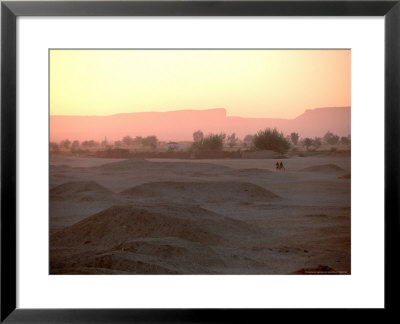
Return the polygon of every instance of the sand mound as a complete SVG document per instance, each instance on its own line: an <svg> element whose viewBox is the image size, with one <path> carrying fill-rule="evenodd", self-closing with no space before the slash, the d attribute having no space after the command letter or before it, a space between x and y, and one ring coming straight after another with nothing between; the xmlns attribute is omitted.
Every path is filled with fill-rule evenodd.
<svg viewBox="0 0 400 324"><path fill-rule="evenodd" d="M126 197L140 197L162 199L168 201L197 202L195 201L204 202L241 201L271 201L280 197L270 191L252 183L228 181L214 182L168 182L158 182L146 183L126 190L120 193L122 195Z"/></svg>
<svg viewBox="0 0 400 324"><path fill-rule="evenodd" d="M62 247L85 246L98 249L106 249L117 247L126 242L139 238L149 238L176 237L184 240L212 245L218 243L224 244L229 242L229 237L222 237L227 234L236 236L236 241L241 242L250 237L260 237L261 233L255 226L217 214L195 205L174 205L146 206L137 207L131 206L114 206L63 229L51 235L51 247Z"/></svg>
<svg viewBox="0 0 400 324"><path fill-rule="evenodd" d="M125 243L126 249L122 250L113 250L99 253L82 253L74 256L66 261L63 257L52 258L51 274L59 273L59 269L71 269L67 273L84 274L110 274L115 273L146 274L167 274L200 273L213 273L212 268L222 268L227 267L219 255L210 248L203 245L173 238L164 238L166 239L137 240Z"/></svg>
<svg viewBox="0 0 400 324"><path fill-rule="evenodd" d="M310 172L339 172L345 171L344 169L334 164L326 164L324 165L318 165L309 167L302 169L301 170L301 171Z"/></svg>
<svg viewBox="0 0 400 324"><path fill-rule="evenodd" d="M122 243L114 248L118 250L131 252L141 254L145 254L164 257L168 257L186 254L188 250L190 250L198 252L197 255L200 253L209 254L213 254L213 249L198 242L193 242L189 241L176 237L163 237L161 238L141 238L126 242Z"/></svg>
<svg viewBox="0 0 400 324"><path fill-rule="evenodd" d="M152 256L153 262L157 260L168 260L169 265L170 264L182 263L183 258L185 261L186 272L190 273L193 268L198 270L202 268L207 269L207 267L223 267L224 264L219 255L210 247L198 242L193 242L174 237L166 237L164 238L142 238L124 243L116 248L122 251L143 255Z"/></svg>
<svg viewBox="0 0 400 324"><path fill-rule="evenodd" d="M245 169L236 169L228 172L229 175L238 176L246 176L246 177L250 176L254 176L258 177L260 176L264 176L267 174L271 173L273 172L267 169L251 168L247 168Z"/></svg>
<svg viewBox="0 0 400 324"><path fill-rule="evenodd" d="M177 237L164 237L162 238L140 238L125 242L107 251L88 251L72 254L66 250L64 254L56 249L51 250L51 266L50 270L51 274L64 273L60 270L68 269L67 273L80 274L122 274L126 273L135 274L212 274L225 273L228 269L234 273L236 268L242 269L250 266L256 273L264 264L241 254L238 250L232 250L232 246L224 248L207 246L201 243L188 241Z"/></svg>
<svg viewBox="0 0 400 324"><path fill-rule="evenodd" d="M96 201L101 200L108 199L112 197L113 193L104 187L93 181L80 181L76 182L69 182L62 184L50 189L50 200L66 200L89 201Z"/></svg>
<svg viewBox="0 0 400 324"><path fill-rule="evenodd" d="M69 269L67 273L74 274L132 274L139 273L144 274L148 273L155 274L174 274L178 273L174 267L170 267L167 263L150 255L151 256L111 250L102 252L96 251L89 251L78 253L71 255L71 253L63 254L58 254L53 251L50 252L51 260L50 274L64 273L59 270Z"/></svg>

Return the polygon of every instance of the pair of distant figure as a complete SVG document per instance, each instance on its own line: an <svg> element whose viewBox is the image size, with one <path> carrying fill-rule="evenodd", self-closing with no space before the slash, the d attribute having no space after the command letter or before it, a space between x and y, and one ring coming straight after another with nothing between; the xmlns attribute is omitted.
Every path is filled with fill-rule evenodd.
<svg viewBox="0 0 400 324"><path fill-rule="evenodd" d="M283 165L282 160L279 164L279 162L276 162L276 171L285 171L285 169Z"/></svg>

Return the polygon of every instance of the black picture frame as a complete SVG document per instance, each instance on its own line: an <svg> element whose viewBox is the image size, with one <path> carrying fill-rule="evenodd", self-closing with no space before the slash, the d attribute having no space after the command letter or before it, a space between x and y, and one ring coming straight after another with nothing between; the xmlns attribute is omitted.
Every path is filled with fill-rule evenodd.
<svg viewBox="0 0 400 324"><path fill-rule="evenodd" d="M396 265L399 254L400 211L399 174L400 82L400 0L390 1L268 1L84 1L34 1L24 2L2 1L1 6L1 318L1 322L12 323L91 323L172 322L176 323L189 322L264 322L267 311L281 314L283 310L259 309L212 309L50 309L16 309L16 189L16 126L16 42L17 38L16 19L20 16L384 16L385 20L385 309L372 312L363 312L369 317L386 315L390 312L395 312L398 305L395 297L399 288L399 277ZM309 311L322 312L315 310L294 310L301 316L309 316Z"/></svg>

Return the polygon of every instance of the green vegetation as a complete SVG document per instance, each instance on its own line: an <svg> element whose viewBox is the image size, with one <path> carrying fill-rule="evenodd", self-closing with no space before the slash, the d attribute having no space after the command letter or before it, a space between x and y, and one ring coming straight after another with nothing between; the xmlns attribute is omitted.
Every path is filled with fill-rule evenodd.
<svg viewBox="0 0 400 324"><path fill-rule="evenodd" d="M227 136L227 143L231 148L235 146L238 143L239 139L236 135L237 134L233 133L232 134Z"/></svg>
<svg viewBox="0 0 400 324"><path fill-rule="evenodd" d="M55 153L59 153L60 151L59 145L58 144L54 142L50 142L50 152Z"/></svg>
<svg viewBox="0 0 400 324"><path fill-rule="evenodd" d="M204 136L203 132L200 130L198 130L193 133L193 138L194 142L201 142L199 141L203 140Z"/></svg>
<svg viewBox="0 0 400 324"><path fill-rule="evenodd" d="M210 134L203 138L199 141L193 143L192 147L194 150L205 151L221 151L223 150L224 142L226 135L221 133L222 134Z"/></svg>
<svg viewBox="0 0 400 324"><path fill-rule="evenodd" d="M282 132L278 132L278 129L272 129L268 128L263 131L259 131L255 136L254 134L253 142L254 146L258 149L265 150L271 150L283 154L289 150L290 146L289 141L285 137Z"/></svg>
<svg viewBox="0 0 400 324"><path fill-rule="evenodd" d="M334 145L338 144L339 140L339 136L334 134L329 131L324 135L323 139L324 141L325 142L330 145Z"/></svg>
<svg viewBox="0 0 400 324"><path fill-rule="evenodd" d="M151 148L154 149L157 147L158 141L157 137L155 136L147 136L141 140L142 145L146 147L146 146Z"/></svg>
<svg viewBox="0 0 400 324"><path fill-rule="evenodd" d="M63 148L68 149L70 147L71 141L68 139L61 141L60 146Z"/></svg>
<svg viewBox="0 0 400 324"><path fill-rule="evenodd" d="M341 137L340 139L340 143L343 145L350 145L351 142L350 135L346 136L348 137Z"/></svg>
<svg viewBox="0 0 400 324"><path fill-rule="evenodd" d="M118 140L108 142L106 136L103 141L88 140L82 141L65 139L58 142L51 142L49 147L52 154L67 154L106 157L119 157L124 158L131 157L200 158L244 158L252 156L268 158L267 156L273 156L272 152L260 152L260 150L270 151L291 156L311 156L321 154L349 154L351 150L351 136L339 136L328 131L323 137L301 137L299 133L293 132L289 135L285 135L276 129L267 128L259 131L255 135L249 134L240 139L235 133L228 134L222 133L211 133L206 136L200 129L193 132L193 141L170 142L160 141L155 135L144 137L140 136L132 137L128 135Z"/></svg>
<svg viewBox="0 0 400 324"><path fill-rule="evenodd" d="M132 137L130 136L125 136L124 138L123 136L122 143L124 143L126 145L133 145L134 143L134 141Z"/></svg>
<svg viewBox="0 0 400 324"><path fill-rule="evenodd" d="M94 141L95 140L91 140L87 141L83 141L81 144L82 147L87 148L91 148L99 146L99 143Z"/></svg>
<svg viewBox="0 0 400 324"><path fill-rule="evenodd" d="M253 141L254 135L249 134L245 136L243 140L243 146L246 147L251 147L253 143Z"/></svg>
<svg viewBox="0 0 400 324"><path fill-rule="evenodd" d="M311 138L306 137L306 138L303 139L301 143L305 148L306 146L306 150L308 151L310 146L314 143L313 142Z"/></svg>
<svg viewBox="0 0 400 324"><path fill-rule="evenodd" d="M319 137L315 137L312 143L313 147L314 145L315 150L316 150L322 146L322 139Z"/></svg>
<svg viewBox="0 0 400 324"><path fill-rule="evenodd" d="M295 132L293 132L290 134L290 138L293 144L296 145L298 144L299 138L299 134Z"/></svg>

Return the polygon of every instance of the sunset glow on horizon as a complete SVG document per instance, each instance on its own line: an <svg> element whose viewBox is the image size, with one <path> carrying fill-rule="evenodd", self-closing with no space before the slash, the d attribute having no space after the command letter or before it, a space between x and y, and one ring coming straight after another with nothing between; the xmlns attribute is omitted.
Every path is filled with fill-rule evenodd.
<svg viewBox="0 0 400 324"><path fill-rule="evenodd" d="M225 108L228 116L283 118L295 118L306 110L319 107L330 107L351 106L351 50L346 50L50 50L50 115L61 115L102 116L126 113L156 111L160 112L178 110L197 110L217 108Z"/></svg>

